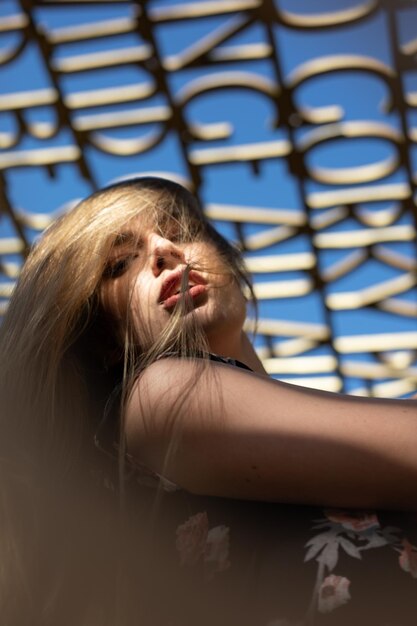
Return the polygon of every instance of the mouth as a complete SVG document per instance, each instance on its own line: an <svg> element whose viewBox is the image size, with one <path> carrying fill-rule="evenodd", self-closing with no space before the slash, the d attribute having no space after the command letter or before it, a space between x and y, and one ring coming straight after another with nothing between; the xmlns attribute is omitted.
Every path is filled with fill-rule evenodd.
<svg viewBox="0 0 417 626"><path fill-rule="evenodd" d="M181 269L172 273L164 281L159 295L158 302L160 304L166 309L173 308L181 298L186 297L192 301L199 296L207 291L207 281L199 274L191 269L188 275L188 283L186 289L182 292L181 285L185 269Z"/></svg>

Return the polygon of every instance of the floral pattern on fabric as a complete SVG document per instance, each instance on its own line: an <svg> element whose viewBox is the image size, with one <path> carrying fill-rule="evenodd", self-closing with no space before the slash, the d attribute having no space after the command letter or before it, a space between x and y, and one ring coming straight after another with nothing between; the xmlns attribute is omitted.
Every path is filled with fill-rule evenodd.
<svg viewBox="0 0 417 626"><path fill-rule="evenodd" d="M366 551L371 549L390 548L399 553L398 560L400 568L417 580L417 546L412 544L404 535L402 529L391 525L382 525L376 513L364 511L350 511L339 509L323 509L324 517L314 520L313 530L319 531L305 543L306 552L304 562L315 560L318 564L315 583L309 607L301 619L295 621L283 616L269 621L264 626L313 626L317 623L321 623L320 616L335 612L354 599L354 586L349 578L341 573L335 573L339 563L339 556L343 553L354 559L360 560L366 557ZM380 626L395 626L390 622L385 622ZM417 581L416 584L416 600L415 605L417 608ZM335 618L334 624L338 624L338 617Z"/></svg>
<svg viewBox="0 0 417 626"><path fill-rule="evenodd" d="M399 562L402 569L417 578L417 548L413 546L405 539L401 537L402 529L392 526L382 527L375 512L355 511L347 511L339 509L323 509L325 517L317 520L313 528L322 530L305 544L308 549L304 560L306 562L314 558L318 564L316 583L309 609L307 613L308 623L312 624L315 612L328 613L347 603L351 598L349 590L350 580L343 576L332 574L338 563L340 549L354 559L362 559L362 555L366 550L390 546L395 550L400 552Z"/></svg>
<svg viewBox="0 0 417 626"><path fill-rule="evenodd" d="M205 500L178 489L176 494L166 494L167 502L175 503L175 524L169 527L169 537L175 572L178 565L183 571L186 593L192 588L211 598L212 606L216 606L221 592L230 604L247 603L249 609L240 622L246 626L350 626L370 607L378 616L377 621L366 622L368 626L414 626L413 616L417 611L417 515L396 513L312 507L292 508L288 505L258 504L254 503ZM388 593L382 593L388 612L386 617L379 605L378 595L383 588L386 579ZM257 606L265 606L264 615L259 621L249 610L255 606L255 590ZM153 485L159 480L160 491L166 491L157 475L151 475ZM402 605L397 598L397 591L401 593L405 588ZM275 588L271 581L276 572L278 582ZM243 593L232 596L242 583ZM250 580L250 594L244 585ZM172 622L174 626L183 626L181 622ZM212 527L209 519L217 519ZM301 599L293 603L291 596ZM263 578L258 580L260 570ZM392 581L397 587L390 587ZM373 556L368 558L369 550Z"/></svg>
<svg viewBox="0 0 417 626"><path fill-rule="evenodd" d="M399 560L399 564L402 569L406 572L410 573L413 578L417 578L417 546L412 545L405 537L402 542L403 547L400 553Z"/></svg>
<svg viewBox="0 0 417 626"><path fill-rule="evenodd" d="M220 525L213 528L208 532L204 557L205 567L208 578L212 578L217 573L225 571L230 567L229 554L229 548L230 544L229 535L229 528L223 525Z"/></svg>
<svg viewBox="0 0 417 626"><path fill-rule="evenodd" d="M229 528L223 525L216 526L209 529L208 517L206 512L201 512L192 516L177 528L176 533L176 548L180 558L180 562L181 566L192 566L202 562L206 578L211 579L216 574L226 570L230 567L229 554Z"/></svg>
<svg viewBox="0 0 417 626"><path fill-rule="evenodd" d="M191 517L184 523L177 528L176 535L176 548L179 554L181 566L192 565L196 564L204 554L206 549L206 545L209 527L207 513L199 513Z"/></svg>
<svg viewBox="0 0 417 626"><path fill-rule="evenodd" d="M320 586L318 594L318 610L322 613L328 613L349 601L350 597L349 590L350 580L344 577L338 576L332 574L324 579Z"/></svg>

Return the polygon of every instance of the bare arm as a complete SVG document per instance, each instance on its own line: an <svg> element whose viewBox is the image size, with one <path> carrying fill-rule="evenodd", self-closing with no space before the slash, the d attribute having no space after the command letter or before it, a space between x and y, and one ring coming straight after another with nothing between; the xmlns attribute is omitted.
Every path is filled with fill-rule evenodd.
<svg viewBox="0 0 417 626"><path fill-rule="evenodd" d="M185 359L165 359L151 365L136 384L127 407L125 426L129 452L156 471L192 493L236 498L353 507L417 509L417 406L415 401L365 399L311 390L283 383L219 363L208 363L202 370L192 361Z"/></svg>

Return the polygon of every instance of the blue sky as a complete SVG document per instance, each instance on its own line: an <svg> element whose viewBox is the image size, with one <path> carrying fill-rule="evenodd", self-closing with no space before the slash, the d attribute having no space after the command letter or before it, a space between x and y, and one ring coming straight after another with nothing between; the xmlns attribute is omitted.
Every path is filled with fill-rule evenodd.
<svg viewBox="0 0 417 626"><path fill-rule="evenodd" d="M334 29L296 30L276 26L273 33L279 50L284 80L289 81L297 68L317 57L348 54L370 56L392 68L393 58L386 13L380 9L364 21ZM204 202L301 211L303 205L297 180L289 174L286 159L271 159L261 163L256 177L248 162L206 166L202 169L203 181L201 191ZM226 89L201 95L185 107L184 115L189 123L228 123L232 129L230 137L210 142L192 142L192 150L289 139L287 128L276 128L277 114L274 104L265 96L243 88ZM365 120L387 124L394 129L400 129L399 115L384 108L389 95L386 82L368 72L350 71L336 73L309 80L295 91L295 101L298 106L320 107L339 105L341 122ZM91 192L90 184L81 178L74 164L58 165L54 179L42 168L14 168L5 172L9 196L16 207L35 213L48 213ZM141 155L118 157L103 153L92 146L85 147L85 156L99 187L121 176L145 172L172 172L187 178L187 168L180 151L177 134L169 133L157 147ZM396 153L392 143L383 138L339 139L316 146L308 155L307 167L339 168L373 164ZM50 87L51 80L37 47L32 43L13 61L0 67L0 95ZM107 6L44 6L36 9L36 21L49 29L104 19L115 19L131 15L132 7L127 3L114 2ZM367 308L356 311L333 312L335 335L417 330L414 318L398 318L382 311ZM106 71L93 71L63 76L59 78L64 95L93 89L141 83L151 80L150 74L141 67L130 65ZM163 58L174 55L222 25L229 17L214 17L204 20L191 20L176 24L163 24L157 27L157 43ZM321 297L314 293L302 298L289 298L261 301L260 312L262 317L321 322L325 319ZM203 75L232 71L250 72L275 82L273 65L268 59L177 71L169 77L169 86L174 97L179 98L182 90ZM328 293L337 293L371 285L385 279L397 277L402 272L374 259L370 259L356 270L336 281L328 289ZM129 34L101 40L61 46L54 58L59 59L73 54L146 44L138 35ZM358 0L278 0L277 7L297 13L320 13L358 6ZM255 253L269 255L311 251L311 242L305 234L299 235ZM398 31L400 42L405 43L417 37L417 7L398 12ZM50 146L65 146L75 141L68 127L47 141L26 137L15 150ZM81 114L95 115L111 110L125 110L166 105L164 96L156 95L144 101L110 107L91 108ZM106 136L116 139L128 139L158 130L158 124L108 130ZM265 33L259 22L238 34L228 44L259 43L265 41ZM44 106L24 112L26 121L55 121L54 107ZM331 249L320 252L319 263L322 270L352 251ZM302 271L256 276L254 280L296 280L305 276ZM7 112L0 112L0 133L17 130L17 118ZM0 52L18 45L21 34L0 34ZM363 228L356 219L352 218L329 227L331 232ZM406 182L406 172L399 169L374 185ZM389 243L389 248L408 256L414 254L414 244L409 242ZM1 0L0 19L18 10L19 2L12 0ZM409 71L402 87L408 91L417 90L417 72ZM309 179L306 183L307 194L334 188ZM236 238L235 226L226 222L216 222L220 231L232 239ZM180 1L160 0L147 3L150 12L175 4ZM263 224L244 224L243 231L248 235L271 228ZM389 201L365 204L362 209L377 212L393 204ZM14 233L11 225L4 216L0 221L1 232L5 235ZM294 133L300 143L313 129L307 125ZM409 127L416 126L416 110L408 114ZM400 296L415 301L415 289ZM410 224L410 216L404 215L396 224ZM365 354L356 357L370 360L372 356ZM416 150L410 154L415 166ZM315 354L328 349L317 348Z"/></svg>

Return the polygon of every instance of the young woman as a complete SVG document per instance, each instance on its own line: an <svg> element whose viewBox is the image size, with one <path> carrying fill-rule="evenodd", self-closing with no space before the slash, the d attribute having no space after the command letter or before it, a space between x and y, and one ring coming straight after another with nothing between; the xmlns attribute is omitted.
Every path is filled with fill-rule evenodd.
<svg viewBox="0 0 417 626"><path fill-rule="evenodd" d="M143 576L154 556L155 543L149 542L148 523L160 523L164 515L159 495L165 490L187 495L195 503L208 496L222 511L236 501L410 510L417 510L417 409L414 401L372 400L308 390L269 379L243 329L250 282L238 252L209 225L191 194L175 183L155 178L143 178L121 183L95 193L50 227L28 257L1 330L1 384L3 408L1 442L3 467L4 553L10 555L4 605L13 617L16 580L20 580L27 593L26 615L37 615L40 624L54 620L61 609L75 623L124 623L118 600L110 617L104 601L116 587L118 599L128 591L129 619L139 611L120 571L129 572L130 586L135 576L150 595L161 567L171 571L163 555L150 576ZM220 549L212 537L225 538L224 524L210 538L206 512L199 512L180 525L177 513L166 515L178 525L177 544L182 565L203 559L217 573L228 568L228 556L212 557ZM205 601L188 578L180 593L192 592L196 604L189 614L173 610L176 600L171 596L167 616L161 608L141 617L145 623L194 623ZM235 623L237 600L231 594L206 623ZM86 604L80 601L79 569L90 573L85 580L98 580ZM156 486L152 500L125 486L132 479ZM114 534L139 550L143 561L138 570L135 557L130 561ZM136 511L121 530L115 502ZM71 608L60 609L58 586L71 590ZM61 544L67 529L79 528L67 552ZM118 495L95 499L96 481ZM249 623L263 623L260 614L251 607ZM93 557L84 563L84 549L94 543ZM164 589L177 589L175 572ZM37 578L38 560L47 561ZM251 533L263 533L253 523ZM104 509L110 521L102 523Z"/></svg>

